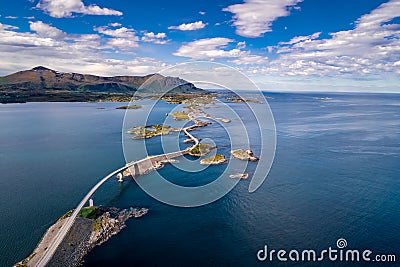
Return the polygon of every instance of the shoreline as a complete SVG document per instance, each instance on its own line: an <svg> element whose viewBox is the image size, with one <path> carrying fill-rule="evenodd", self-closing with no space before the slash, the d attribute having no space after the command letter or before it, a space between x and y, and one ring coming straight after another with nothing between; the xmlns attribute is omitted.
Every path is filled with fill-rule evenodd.
<svg viewBox="0 0 400 267"><path fill-rule="evenodd" d="M200 148L200 140L188 132L198 127L204 127L210 124L210 122L200 120L199 117L211 118L208 114L204 113L201 107L212 102L212 99L207 98L207 103L197 103L190 99L186 100L189 107L189 112L182 112L186 115L185 120L193 121L193 125L178 130L184 133L194 144L181 151L147 157L139 161L127 163L126 165L111 173L96 184L89 192L80 203L75 210L68 212L69 216L65 215L53 225L49 229L45 234L33 253L24 260L14 266L26 266L47 265L56 262L55 266L76 266L92 248L105 242L113 235L117 234L125 226L124 222L132 216L139 217L141 216L132 215L122 220L115 220L111 217L105 218L107 225L109 221L112 226L105 229L101 228L106 232L99 234L93 241L92 236L96 233L95 230L89 231L90 225L93 228L97 221L93 222L89 221L85 218L81 218L78 213L83 211L83 206L101 185L116 174L122 172L128 171L128 175L135 177L139 175L143 175L163 167L165 163L171 163L173 158L181 156L190 153L196 149L200 151L201 156L206 154ZM81 240L71 240L71 233L83 231ZM228 123L230 119L218 118L218 120ZM107 236L104 240L100 242L98 240L103 236ZM134 169L141 169L137 174ZM68 255L64 251L70 251ZM176 116L175 120L180 120ZM86 236L90 236L89 241ZM56 232L54 227L57 227ZM106 212L103 214L110 214Z"/></svg>
<svg viewBox="0 0 400 267"><path fill-rule="evenodd" d="M126 221L133 217L139 218L147 214L148 210L144 208L140 209L136 208L132 208L120 210L116 208L95 207L100 212L96 218L77 217L72 226L54 254L47 264L50 266L79 266L82 262L87 254L94 248L101 245L109 240L113 236L117 234L126 227ZM52 242L60 232L62 227L71 214L71 210L61 217L52 225L47 230L32 253L25 259L15 264L13 267L36 266L44 255Z"/></svg>

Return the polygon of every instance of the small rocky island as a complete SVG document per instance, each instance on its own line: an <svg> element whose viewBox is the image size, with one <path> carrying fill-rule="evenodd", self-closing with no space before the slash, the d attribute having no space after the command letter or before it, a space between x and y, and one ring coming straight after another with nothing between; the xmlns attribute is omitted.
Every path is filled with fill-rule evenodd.
<svg viewBox="0 0 400 267"><path fill-rule="evenodd" d="M253 162L260 160L259 159L259 158L254 156L253 151L249 150L237 149L239 150L233 150L231 151L231 155L235 158L242 160L254 161Z"/></svg>
<svg viewBox="0 0 400 267"><path fill-rule="evenodd" d="M135 139L145 139L150 138L161 135L165 135L169 134L173 132L178 132L181 130L177 128L171 128L170 126L166 125L152 125L148 126L139 126L135 127L128 131L128 133L136 135L132 138Z"/></svg>
<svg viewBox="0 0 400 267"><path fill-rule="evenodd" d="M232 179L246 179L250 176L249 175L248 173L239 173L237 174L232 174L228 176Z"/></svg>
<svg viewBox="0 0 400 267"><path fill-rule="evenodd" d="M212 150L216 148L215 146L211 146L210 144L198 144L192 148L189 152L188 154L192 156L196 156L199 157L203 156L207 154Z"/></svg>
<svg viewBox="0 0 400 267"><path fill-rule="evenodd" d="M228 161L226 159L223 155L219 154L217 154L213 156L208 158L202 159L200 162L200 164L205 165L215 165L222 164Z"/></svg>
<svg viewBox="0 0 400 267"><path fill-rule="evenodd" d="M229 102L236 103L251 103L262 104L262 102L258 100L254 99L244 99L238 96L233 96L229 97L226 97L225 100Z"/></svg>
<svg viewBox="0 0 400 267"><path fill-rule="evenodd" d="M125 106L120 106L115 109L139 109L143 107L140 105L127 105Z"/></svg>
<svg viewBox="0 0 400 267"><path fill-rule="evenodd" d="M181 112L174 112L167 115L169 116L173 116L175 120L190 120L190 118L189 114L183 111Z"/></svg>
<svg viewBox="0 0 400 267"><path fill-rule="evenodd" d="M148 213L148 209L144 208L132 208L120 210L117 208L107 208L103 207L89 206L82 209L71 228L48 264L48 266L79 266L84 258L93 248L102 244L121 231L126 226L125 222L132 217L138 218ZM14 265L14 267L35 266L42 257L44 253L61 228L67 218L69 218L73 212L73 209L63 216L53 225L49 228L36 248L30 256Z"/></svg>

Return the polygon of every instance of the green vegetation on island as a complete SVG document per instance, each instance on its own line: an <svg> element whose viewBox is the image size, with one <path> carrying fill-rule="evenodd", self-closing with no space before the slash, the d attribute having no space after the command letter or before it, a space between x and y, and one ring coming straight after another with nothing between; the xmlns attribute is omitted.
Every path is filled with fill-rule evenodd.
<svg viewBox="0 0 400 267"><path fill-rule="evenodd" d="M78 212L78 217L86 218L91 219L96 219L98 216L98 207L94 206L90 206L88 207L83 207L79 213Z"/></svg>
<svg viewBox="0 0 400 267"><path fill-rule="evenodd" d="M244 99L238 96L232 96L230 97L225 97L226 101L234 103L251 103L262 104L262 102L258 100L252 99Z"/></svg>
<svg viewBox="0 0 400 267"><path fill-rule="evenodd" d="M166 125L152 125L148 126L139 126L132 129L128 131L128 133L137 135L132 138L135 139L139 139L150 138L161 135L165 135L170 134L170 133L179 131L179 129L177 128L171 128L170 126Z"/></svg>
<svg viewBox="0 0 400 267"><path fill-rule="evenodd" d="M200 162L200 164L205 165L213 165L222 164L226 162L227 161L225 157L224 156L220 154L217 154L213 156L208 158L202 159Z"/></svg>
<svg viewBox="0 0 400 267"><path fill-rule="evenodd" d="M215 148L209 144L198 144L192 148L189 152L189 155L196 156L202 156L208 154L211 150Z"/></svg>
<svg viewBox="0 0 400 267"><path fill-rule="evenodd" d="M212 102L213 97L217 95L209 92L206 93L202 92L198 94L194 93L186 94L188 93L182 93L178 95L172 95L174 96L168 95L164 96L159 99L163 100L170 104L199 104L208 104ZM154 100L158 100L158 98L154 98Z"/></svg>
<svg viewBox="0 0 400 267"><path fill-rule="evenodd" d="M61 217L60 217L59 221L60 221L66 218L71 216L74 210L71 210L66 213Z"/></svg>
<svg viewBox="0 0 400 267"><path fill-rule="evenodd" d="M79 213L78 212L78 217L91 219L95 219L101 214L98 214L98 207L94 206L86 206L88 207L83 207ZM70 210L61 217L60 216L59 221L63 220L71 216L74 211L73 209L71 210Z"/></svg>
<svg viewBox="0 0 400 267"><path fill-rule="evenodd" d="M174 112L169 114L169 115L174 117L175 120L190 120L189 114L185 112L181 111L183 112Z"/></svg>
<svg viewBox="0 0 400 267"><path fill-rule="evenodd" d="M126 106L120 106L115 109L139 109L143 107L140 105L128 105Z"/></svg>

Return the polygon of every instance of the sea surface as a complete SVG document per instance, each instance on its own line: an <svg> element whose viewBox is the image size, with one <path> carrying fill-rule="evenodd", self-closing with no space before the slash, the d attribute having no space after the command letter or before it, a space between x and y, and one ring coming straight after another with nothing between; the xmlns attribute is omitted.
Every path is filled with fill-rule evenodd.
<svg viewBox="0 0 400 267"><path fill-rule="evenodd" d="M259 262L255 254L266 245L271 249L299 250L310 249L320 251L329 247L336 248L336 241L340 238L347 239L347 249L370 249L375 254L396 254L399 265L400 257L400 94L357 94L265 93L275 119L277 132L276 154L272 168L262 186L254 193L248 193L249 180L241 180L233 190L216 202L198 208L178 208L161 203L149 196L131 179L120 185L114 178L107 182L94 196L95 205L150 208L148 214L138 219L133 218L127 222L127 228L88 255L83 266L294 266L294 263L281 263L275 258L273 262ZM110 172L125 164L122 142L134 142L121 134L125 111L114 109L124 103L29 103L0 105L0 266L10 266L31 253L48 227L69 210L74 208L95 183ZM188 175L167 164L160 172L172 182L186 186L207 185L225 166L211 166L201 175ZM193 131L194 136L211 139L219 146L219 152L229 157L229 145L224 130L216 125ZM151 123L161 123L167 113L177 106L161 102L150 118ZM161 152L159 136L148 141L148 153L157 154ZM324 261L320 263L304 263L300 266L349 266L350 263ZM250 132L257 132L257 127L248 116ZM239 112L243 103L234 103ZM395 266L392 262L375 266ZM143 152L138 150L136 155L139 159ZM320 97L329 97L329 100L319 100ZM259 147L255 146L254 150L257 155Z"/></svg>

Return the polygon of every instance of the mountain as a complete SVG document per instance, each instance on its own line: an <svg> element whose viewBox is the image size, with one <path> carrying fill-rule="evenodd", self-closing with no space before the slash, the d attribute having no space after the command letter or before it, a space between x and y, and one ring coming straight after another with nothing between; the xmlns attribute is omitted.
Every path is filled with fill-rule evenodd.
<svg viewBox="0 0 400 267"><path fill-rule="evenodd" d="M207 91L197 88L191 83L176 77L165 77L159 74L152 74L144 76L126 76L104 77L99 76L75 73L65 73L56 71L42 66L39 66L32 69L18 72L0 78L0 103L44 101L128 101L134 94L142 96L160 96L165 93L169 95L180 94L206 94Z"/></svg>

